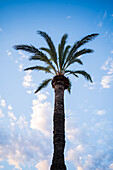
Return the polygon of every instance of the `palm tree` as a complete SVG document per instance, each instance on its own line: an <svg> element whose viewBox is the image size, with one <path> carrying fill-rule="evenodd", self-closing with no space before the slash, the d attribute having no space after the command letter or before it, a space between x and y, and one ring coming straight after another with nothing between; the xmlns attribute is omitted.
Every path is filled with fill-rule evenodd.
<svg viewBox="0 0 113 170"><path fill-rule="evenodd" d="M53 75L53 77L45 80L40 84L35 92L35 93L39 92L42 88L44 88L51 82L53 89L54 87L55 97L54 114L53 119L54 127L53 132L53 136L54 150L52 164L50 169L53 170L66 170L66 167L64 158L65 138L65 123L64 102L64 90L66 90L67 89L70 94L71 87L71 83L67 75L72 75L78 78L78 75L81 75L91 82L92 82L91 76L85 71L83 70L71 70L70 67L73 64L77 63L82 65L83 64L80 57L81 56L88 53L92 53L94 51L91 49L87 49L85 48L81 50L80 47L85 44L94 39L98 34L94 34L88 35L83 38L79 41L75 42L73 46L71 47L70 45L66 45L66 41L68 36L69 35L65 34L62 36L60 44L58 46L58 55L57 53L54 45L50 37L47 33L40 31L38 31L38 35L39 33L46 41L48 45L48 48L42 47L39 49L36 48L32 45L16 45L13 47L17 50L21 50L26 51L32 54L30 58L30 60L34 60L41 61L46 65L42 66L38 65L24 69L24 71L30 70L34 70L43 71L46 73L49 73Z"/></svg>

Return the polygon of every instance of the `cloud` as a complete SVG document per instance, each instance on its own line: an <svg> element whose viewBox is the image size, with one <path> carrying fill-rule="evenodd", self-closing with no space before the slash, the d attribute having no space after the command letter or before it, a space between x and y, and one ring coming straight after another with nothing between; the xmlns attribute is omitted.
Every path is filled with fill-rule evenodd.
<svg viewBox="0 0 113 170"><path fill-rule="evenodd" d="M3 118L4 116L4 115L1 109L0 110L0 118Z"/></svg>
<svg viewBox="0 0 113 170"><path fill-rule="evenodd" d="M107 12L106 9L103 16L103 21L107 16Z"/></svg>
<svg viewBox="0 0 113 170"><path fill-rule="evenodd" d="M103 88L110 88L111 86L112 81L113 83L113 59L109 57L105 62L104 65L100 68L103 70L107 71L106 75L103 76L100 83L101 84Z"/></svg>
<svg viewBox="0 0 113 170"><path fill-rule="evenodd" d="M11 110L12 110L12 106L10 105L8 105L8 109Z"/></svg>
<svg viewBox="0 0 113 170"><path fill-rule="evenodd" d="M29 57L22 52L20 50L18 53L20 56L20 60L23 60L21 59L26 58L27 59Z"/></svg>
<svg viewBox="0 0 113 170"><path fill-rule="evenodd" d="M29 90L27 91L26 92L26 93L31 94L33 92Z"/></svg>
<svg viewBox="0 0 113 170"><path fill-rule="evenodd" d="M8 56L12 55L10 54L12 53L8 50L6 51Z"/></svg>
<svg viewBox="0 0 113 170"><path fill-rule="evenodd" d="M32 76L31 75L31 71L27 71L26 74L23 79L22 85L26 88L34 87L36 85L34 84L33 83Z"/></svg>
<svg viewBox="0 0 113 170"><path fill-rule="evenodd" d="M38 170L48 170L49 165L48 160L44 160L42 161L35 166Z"/></svg>
<svg viewBox="0 0 113 170"><path fill-rule="evenodd" d="M18 124L20 128L25 128L23 127L28 126L28 122L26 120L25 116L23 114L21 117L20 115L18 122L17 120L17 124Z"/></svg>
<svg viewBox="0 0 113 170"><path fill-rule="evenodd" d="M108 58L105 62L103 66L100 68L103 70L108 70L110 66L111 61L112 63L112 58L108 57Z"/></svg>
<svg viewBox="0 0 113 170"><path fill-rule="evenodd" d="M103 76L100 84L101 84L103 88L110 88L110 83L113 82L113 75L110 76L106 75L107 76Z"/></svg>
<svg viewBox="0 0 113 170"><path fill-rule="evenodd" d="M1 99L0 104L3 108L4 107L6 106L6 101L3 99Z"/></svg>
<svg viewBox="0 0 113 170"><path fill-rule="evenodd" d="M28 165L32 170L31 166L44 169L47 170L49 166L51 158L52 146L52 140L50 136L49 137L42 133L43 129L43 126L38 124L38 130L37 129L33 129L29 126L30 122L27 121L25 116L23 115L22 115L18 118L15 116L12 110L12 106L8 104L8 109L6 108L7 109L6 113L2 119L0 119L0 160L2 164L2 161L7 162L8 164L13 166L12 169L16 168L14 169L22 170L22 166ZM43 100L46 100L47 96L47 94L40 94L36 100L34 100L34 104L36 104L38 100L40 104L37 106L41 106L41 101L42 103L42 107L46 105L45 109L45 115L51 116L51 113L49 109L47 109L47 106ZM46 121L45 120L46 124L45 128L47 128L46 132L47 134L49 130L50 132L50 128L48 131L48 127L50 123ZM47 116L42 115L44 119L48 120ZM8 169L5 167L5 163L3 168ZM2 115L2 110L1 113ZM13 122L13 127L12 125Z"/></svg>
<svg viewBox="0 0 113 170"><path fill-rule="evenodd" d="M101 28L103 24L102 22L99 22L98 27L100 27Z"/></svg>
<svg viewBox="0 0 113 170"><path fill-rule="evenodd" d="M0 30L1 33L3 31L1 27Z"/></svg>
<svg viewBox="0 0 113 170"><path fill-rule="evenodd" d="M19 71L23 71L23 64L20 64L19 67Z"/></svg>
<svg viewBox="0 0 113 170"><path fill-rule="evenodd" d="M33 100L32 105L32 109L33 113L31 114L30 127L33 129L39 130L41 132L45 135L47 135L47 136L51 134L52 133L51 129L52 131L52 108L50 102L43 101L47 98L47 95L43 94L39 94L38 93L37 98L36 100Z"/></svg>
<svg viewBox="0 0 113 170"><path fill-rule="evenodd" d="M109 166L110 170L113 170L113 164L112 164Z"/></svg>
<svg viewBox="0 0 113 170"><path fill-rule="evenodd" d="M72 163L75 168L75 169L79 170L105 170L109 169L110 164L112 164L113 157L112 154L113 153L112 150L113 149L112 142L113 138L111 135L113 132L112 122L105 119L99 120L100 118L97 120L95 116L94 114L94 116L95 118L89 118L87 122L79 125L79 121L74 118L76 114L74 113L72 116L67 119L66 120L66 135L68 142L69 143L70 143L69 147L67 146L66 160ZM106 113L107 112L103 109L104 110L97 110L98 115L102 115ZM106 165L105 163L106 161Z"/></svg>
<svg viewBox="0 0 113 170"><path fill-rule="evenodd" d="M96 113L97 114L101 116L106 114L106 110L97 110Z"/></svg>
<svg viewBox="0 0 113 170"><path fill-rule="evenodd" d="M73 17L71 16L67 16L66 19L71 19Z"/></svg>

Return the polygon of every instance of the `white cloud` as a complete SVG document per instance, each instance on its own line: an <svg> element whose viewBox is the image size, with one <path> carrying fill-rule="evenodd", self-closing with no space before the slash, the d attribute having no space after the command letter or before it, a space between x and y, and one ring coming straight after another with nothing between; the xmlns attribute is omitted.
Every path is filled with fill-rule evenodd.
<svg viewBox="0 0 113 170"><path fill-rule="evenodd" d="M11 110L12 110L12 106L10 105L8 105L8 109Z"/></svg>
<svg viewBox="0 0 113 170"><path fill-rule="evenodd" d="M27 71L26 74L23 79L22 85L26 88L32 87L36 85L31 82L33 82L32 77L30 74L31 74L31 71Z"/></svg>
<svg viewBox="0 0 113 170"><path fill-rule="evenodd" d="M111 54L113 54L113 50L112 49Z"/></svg>
<svg viewBox="0 0 113 170"><path fill-rule="evenodd" d="M48 137L44 134L39 131L37 133L36 129L34 129L30 128L29 123L24 115L22 115L17 119L13 112L12 111L12 106L8 104L8 107L4 109L8 114L8 117L6 113L6 116L2 116L2 119L0 119L0 161L1 165L3 160L4 168L4 169L8 169L4 163L8 162L9 165L12 165L10 169L15 169L22 170L22 166L25 167L27 163L27 165L32 169L33 165L35 167L36 165L41 168L41 164L45 163L44 164L44 168L49 170L49 163L51 159L52 146L52 135ZM43 100L47 98L43 95L39 95L38 97L41 105L41 100L43 103ZM47 116L51 114L51 112L47 113L46 111ZM0 115L2 115L2 110L0 110ZM47 124L47 127L49 123L50 124L49 120ZM1 167L2 169L2 164Z"/></svg>
<svg viewBox="0 0 113 170"><path fill-rule="evenodd" d="M5 167L2 165L0 165L0 169L3 169Z"/></svg>
<svg viewBox="0 0 113 170"><path fill-rule="evenodd" d="M11 156L13 155L8 155L8 160L6 161L10 164L8 165L14 165L16 169L21 170L23 169L21 168L18 161L14 160L15 159Z"/></svg>
<svg viewBox="0 0 113 170"><path fill-rule="evenodd" d="M105 75L107 76L103 76L100 84L101 84L103 88L110 88L110 84L113 80L113 75L108 76L110 75Z"/></svg>
<svg viewBox="0 0 113 170"><path fill-rule="evenodd" d="M73 18L70 16L65 17L68 19L69 19Z"/></svg>
<svg viewBox="0 0 113 170"><path fill-rule="evenodd" d="M12 111L8 111L8 115L11 119L16 120L17 120L17 119L13 112Z"/></svg>
<svg viewBox="0 0 113 170"><path fill-rule="evenodd" d="M102 22L99 22L98 26L101 28L103 24Z"/></svg>
<svg viewBox="0 0 113 170"><path fill-rule="evenodd" d="M48 136L49 135L50 135L52 128L52 108L50 102L45 102L47 101L43 102L43 99L44 101L47 97L47 96L43 94L39 94L38 93L37 98L36 100L33 100L33 104L32 109L33 112L31 116L30 126L33 130L34 129L41 131L44 134Z"/></svg>
<svg viewBox="0 0 113 170"><path fill-rule="evenodd" d="M20 51L18 52L20 56L20 60L24 59L22 58L27 58L29 57L22 52Z"/></svg>
<svg viewBox="0 0 113 170"><path fill-rule="evenodd" d="M12 53L8 50L6 51L8 56L12 55L10 54Z"/></svg>
<svg viewBox="0 0 113 170"><path fill-rule="evenodd" d="M42 160L44 161L39 162L35 167L39 170L48 170L49 165L48 160Z"/></svg>
<svg viewBox="0 0 113 170"><path fill-rule="evenodd" d="M0 30L1 33L3 31L1 27Z"/></svg>
<svg viewBox="0 0 113 170"><path fill-rule="evenodd" d="M25 128L23 127L28 126L28 122L25 120L25 116L23 114L21 117L20 115L18 122L17 120L17 124L18 124L20 128Z"/></svg>
<svg viewBox="0 0 113 170"><path fill-rule="evenodd" d="M78 168L77 166L77 170L85 170L83 168L79 166Z"/></svg>
<svg viewBox="0 0 113 170"><path fill-rule="evenodd" d="M103 66L100 68L103 70L108 70L110 66L111 61L112 63L112 58L108 57L108 58L105 62Z"/></svg>
<svg viewBox="0 0 113 170"><path fill-rule="evenodd" d="M23 71L23 64L20 64L19 67L19 71Z"/></svg>
<svg viewBox="0 0 113 170"><path fill-rule="evenodd" d="M4 117L4 113L3 115L1 108L0 111L0 118L3 118Z"/></svg>
<svg viewBox="0 0 113 170"><path fill-rule="evenodd" d="M27 91L25 92L29 94L33 93L29 90Z"/></svg>
<svg viewBox="0 0 113 170"><path fill-rule="evenodd" d="M104 20L107 16L107 11L105 10L103 17Z"/></svg>
<svg viewBox="0 0 113 170"><path fill-rule="evenodd" d="M100 83L101 84L103 88L110 88L111 86L111 84L113 80L113 59L109 57L105 62L103 66L102 65L101 69L107 71L106 75L103 76Z"/></svg>
<svg viewBox="0 0 113 170"><path fill-rule="evenodd" d="M3 99L1 99L0 105L3 107L7 106L6 105L6 101Z"/></svg>
<svg viewBox="0 0 113 170"><path fill-rule="evenodd" d="M111 169L109 170L113 170L113 164L110 164L109 168Z"/></svg>
<svg viewBox="0 0 113 170"><path fill-rule="evenodd" d="M97 110L96 113L97 114L101 116L106 114L106 110Z"/></svg>

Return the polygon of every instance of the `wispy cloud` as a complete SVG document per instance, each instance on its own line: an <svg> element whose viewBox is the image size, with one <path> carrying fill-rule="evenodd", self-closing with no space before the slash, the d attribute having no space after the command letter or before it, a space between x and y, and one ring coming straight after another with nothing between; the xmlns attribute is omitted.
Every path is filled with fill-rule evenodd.
<svg viewBox="0 0 113 170"><path fill-rule="evenodd" d="M48 170L49 165L48 160L42 160L44 161L39 162L35 167L39 170Z"/></svg>
<svg viewBox="0 0 113 170"><path fill-rule="evenodd" d="M88 120L91 121L91 124L87 123L79 126L73 117L71 117L71 122L69 118L67 121L66 120L68 128L67 133L67 138L70 143L71 147L69 148L68 149L66 157L66 160L71 162L75 167L78 170L87 170L96 169L100 170L109 169L110 164L112 166L110 163L111 162L112 164L112 155L111 151L113 147L111 145L109 146L110 143L113 139L113 138L109 136L113 131L112 124L113 123L105 120L99 121L98 122L95 118L95 121ZM105 110L98 110L98 114L104 114L105 112ZM104 163L105 161L106 163L106 164ZM109 128L109 133L108 131ZM75 125L76 123L76 127Z"/></svg>
<svg viewBox="0 0 113 170"><path fill-rule="evenodd" d="M101 84L103 88L110 88L112 86L110 85L112 81L113 83L113 75L109 76L110 75L107 75L103 76L100 84Z"/></svg>
<svg viewBox="0 0 113 170"><path fill-rule="evenodd" d="M106 9L103 16L103 21L107 16L107 11Z"/></svg>
<svg viewBox="0 0 113 170"><path fill-rule="evenodd" d="M71 16L66 16L66 19L71 19L73 17Z"/></svg>
<svg viewBox="0 0 113 170"><path fill-rule="evenodd" d="M1 27L0 30L1 33L3 31Z"/></svg>
<svg viewBox="0 0 113 170"><path fill-rule="evenodd" d="M7 106L9 106L7 111L4 115L4 117L0 117L0 159L1 163L2 164L2 161L7 161L8 164L13 166L12 169L14 168L19 170L23 170L21 166L25 166L26 162L30 168L31 165L41 170L41 169L46 170L47 170L49 166L50 162L51 150L51 145L52 143L50 137L49 138L41 131L42 125L38 125L38 127L41 126L41 128L38 128L38 132L37 134L37 129L33 129L29 126L27 125L31 122L27 122L26 117L22 114L18 119L14 114L10 105ZM43 100L46 99L46 94L41 94L38 97L40 104L37 106L40 106L40 110L42 108L44 104ZM48 124L50 124L49 120L47 123L46 121L46 126L48 129ZM34 101L35 105L37 102L37 98L35 102L35 99ZM50 110L49 110L48 115L49 117L50 111ZM45 109L45 111L45 116L47 113ZM3 114L1 110L0 115ZM42 102L42 107L41 104L41 100ZM45 120L45 117L42 118ZM6 169L8 168L3 167ZM1 168L2 168L2 166L1 164Z"/></svg>
<svg viewBox="0 0 113 170"><path fill-rule="evenodd" d="M10 54L12 53L8 50L6 51L8 56L12 55Z"/></svg>
<svg viewBox="0 0 113 170"><path fill-rule="evenodd" d="M100 83L101 84L103 88L110 88L111 86L112 81L113 83L113 59L109 57L105 62L104 65L100 68L103 70L107 71L106 75L103 76Z"/></svg>
<svg viewBox="0 0 113 170"><path fill-rule="evenodd" d="M47 122L52 122L52 108L50 102L43 101L47 98L47 95L43 94L38 94L37 96L37 100L33 100L33 104L32 109L33 113L31 114L30 127L33 129L39 130L40 131L45 135L47 136L51 134L52 127L50 123Z"/></svg>
<svg viewBox="0 0 113 170"><path fill-rule="evenodd" d="M17 67L19 67L19 71L23 71L23 64L21 64Z"/></svg>
<svg viewBox="0 0 113 170"><path fill-rule="evenodd" d="M101 116L106 114L106 110L102 109L104 110L96 110L96 114Z"/></svg>
<svg viewBox="0 0 113 170"><path fill-rule="evenodd" d="M3 107L7 106L6 105L6 101L3 99L0 100L0 105Z"/></svg>
<svg viewBox="0 0 113 170"><path fill-rule="evenodd" d="M22 85L26 88L34 87L35 85L33 82L32 78L31 71L27 71L26 74L23 79Z"/></svg>
<svg viewBox="0 0 113 170"><path fill-rule="evenodd" d="M3 118L4 116L4 115L1 109L0 110L0 118Z"/></svg>
<svg viewBox="0 0 113 170"><path fill-rule="evenodd" d="M102 22L99 22L98 27L100 27L101 28L103 24Z"/></svg>
<svg viewBox="0 0 113 170"><path fill-rule="evenodd" d="M26 58L27 60L28 56L26 55L21 51L18 52L18 53L20 56L20 60L23 60L21 59Z"/></svg>

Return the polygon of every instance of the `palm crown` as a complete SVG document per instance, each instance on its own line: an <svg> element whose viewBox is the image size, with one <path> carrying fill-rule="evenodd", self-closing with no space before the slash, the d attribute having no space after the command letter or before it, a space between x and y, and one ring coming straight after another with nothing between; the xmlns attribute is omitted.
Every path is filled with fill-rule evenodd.
<svg viewBox="0 0 113 170"><path fill-rule="evenodd" d="M75 63L83 64L80 58L79 57L84 54L91 53L94 51L91 49L87 49L85 48L81 50L78 48L85 44L94 39L98 34L91 34L86 36L79 41L75 42L73 46L71 47L70 45L66 45L66 41L68 36L68 34L65 34L62 36L60 44L58 46L58 53L57 53L54 45L51 39L46 32L38 31L38 35L39 34L45 39L47 43L49 48L42 47L39 49L36 48L32 45L16 45L13 47L17 50L23 50L33 54L30 58L30 60L38 60L44 62L46 65L46 67L37 65L33 67L31 67L24 69L24 71L31 70L39 70L49 73L55 75L53 76L60 75L66 76L71 74L78 78L78 74L80 74L84 76L85 78L91 82L92 82L91 76L85 71L83 70L72 70L68 69L70 65L74 64ZM35 92L36 93L48 85L48 83L53 79L51 78L44 80L39 86ZM71 84L70 80L69 79L70 84L68 88L69 93L70 92ZM49 54L49 58L48 56L47 54Z"/></svg>

